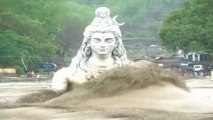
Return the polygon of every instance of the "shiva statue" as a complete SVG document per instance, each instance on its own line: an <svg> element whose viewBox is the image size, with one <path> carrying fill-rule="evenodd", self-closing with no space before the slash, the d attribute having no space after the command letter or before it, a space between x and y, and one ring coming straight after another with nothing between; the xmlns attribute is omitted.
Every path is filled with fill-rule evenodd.
<svg viewBox="0 0 213 120"><path fill-rule="evenodd" d="M71 63L68 67L63 68L57 71L54 75L52 81L52 89L56 91L65 91L69 82L73 83L82 84L91 80L95 78L105 71L117 67L122 67L125 65L130 63L130 62L127 57L125 48L124 47L122 41L122 37L121 32L119 26L125 24L123 23L118 23L116 20L116 16L112 18L110 16L110 10L106 7L100 7L96 9L95 13L95 17L93 21L86 27L84 32L83 34L84 36L82 44L79 49L76 56L72 58Z"/></svg>

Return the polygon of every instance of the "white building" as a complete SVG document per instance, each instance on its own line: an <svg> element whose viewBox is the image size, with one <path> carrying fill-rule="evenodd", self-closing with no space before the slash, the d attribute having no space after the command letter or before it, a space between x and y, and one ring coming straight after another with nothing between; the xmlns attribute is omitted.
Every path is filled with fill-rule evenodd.
<svg viewBox="0 0 213 120"><path fill-rule="evenodd" d="M185 55L185 59L186 59L190 62L204 62L211 61L212 60L211 55L210 55L206 52L190 52Z"/></svg>

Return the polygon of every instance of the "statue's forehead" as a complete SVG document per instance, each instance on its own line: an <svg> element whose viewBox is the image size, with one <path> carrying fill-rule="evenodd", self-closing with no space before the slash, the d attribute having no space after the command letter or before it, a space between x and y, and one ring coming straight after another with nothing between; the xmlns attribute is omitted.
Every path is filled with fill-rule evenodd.
<svg viewBox="0 0 213 120"><path fill-rule="evenodd" d="M104 38L102 37L107 38L114 38L114 37L113 33L109 32L105 32L107 33L93 33L91 37L92 38Z"/></svg>

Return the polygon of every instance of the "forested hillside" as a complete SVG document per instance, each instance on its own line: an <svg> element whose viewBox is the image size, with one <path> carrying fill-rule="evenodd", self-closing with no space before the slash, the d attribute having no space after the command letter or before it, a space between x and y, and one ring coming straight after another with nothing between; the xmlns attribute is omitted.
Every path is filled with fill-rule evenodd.
<svg viewBox="0 0 213 120"><path fill-rule="evenodd" d="M117 21L126 23L121 28L123 34L123 38L151 38L155 40L155 42L159 42L159 31L165 16L172 9L180 7L185 0L131 0L101 0L103 1L97 0L0 0L0 66L9 66L16 67L21 72L36 68L38 64L48 61L54 61L56 57L65 58L67 55L69 59L74 55L82 42L84 28L93 20L95 9L100 6L105 6L111 8L111 16L119 15ZM23 67L25 63L26 68Z"/></svg>

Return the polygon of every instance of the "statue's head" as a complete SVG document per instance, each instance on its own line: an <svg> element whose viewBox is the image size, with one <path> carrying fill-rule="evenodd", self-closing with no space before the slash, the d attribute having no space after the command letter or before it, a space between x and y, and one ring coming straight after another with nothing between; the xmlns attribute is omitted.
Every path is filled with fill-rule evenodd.
<svg viewBox="0 0 213 120"><path fill-rule="evenodd" d="M108 54L110 54L115 61L115 62L118 66L122 66L127 63L129 62L126 55L126 51L123 45L121 37L122 37L119 25L115 24L109 24L97 26L98 25L94 26L91 24L88 26L87 26L83 34L84 36L84 38L81 46L77 54L72 60L71 67L76 67L77 69L79 68L84 70L87 71L84 67L86 63L89 59L95 50L92 49L95 47L91 46L95 41L100 39L104 39L105 40L104 42L108 45L109 49L105 52L111 52ZM104 49L101 53L101 51L97 52L100 54L104 54ZM109 45L110 43L110 47Z"/></svg>

